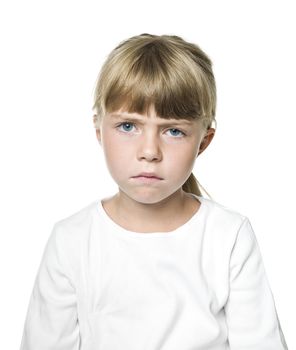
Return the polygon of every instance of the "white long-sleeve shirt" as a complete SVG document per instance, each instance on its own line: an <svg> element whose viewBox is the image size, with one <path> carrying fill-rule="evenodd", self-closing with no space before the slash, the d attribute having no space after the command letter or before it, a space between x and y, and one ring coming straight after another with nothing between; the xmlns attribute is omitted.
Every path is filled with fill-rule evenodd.
<svg viewBox="0 0 296 350"><path fill-rule="evenodd" d="M282 350L287 349L255 235L247 217L210 199L194 195L201 203L200 208L184 225L170 232L141 233L127 230L115 223L107 214L102 204L103 199L97 200L70 216L55 223L46 245L30 299L21 344L21 350L224 350Z"/></svg>

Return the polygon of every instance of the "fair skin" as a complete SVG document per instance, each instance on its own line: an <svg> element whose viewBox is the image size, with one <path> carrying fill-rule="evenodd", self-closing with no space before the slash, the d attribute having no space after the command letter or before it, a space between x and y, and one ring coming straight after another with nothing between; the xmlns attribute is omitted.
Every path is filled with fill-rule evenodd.
<svg viewBox="0 0 296 350"><path fill-rule="evenodd" d="M135 113L128 113L122 109L105 115L101 120L100 128L96 130L96 136L103 150L108 169L113 179L118 185L119 192L103 204L106 213L118 224L124 228L133 231L146 233L153 232L165 232L172 231L186 222L198 211L200 203L190 195L182 190L182 186L191 173L196 159L209 145L215 134L215 129L211 128L205 130L202 126L201 121L191 121L170 119L166 120L157 116L152 105L147 115L142 115ZM142 172L153 172L163 179L152 183L144 183L132 177Z"/></svg>

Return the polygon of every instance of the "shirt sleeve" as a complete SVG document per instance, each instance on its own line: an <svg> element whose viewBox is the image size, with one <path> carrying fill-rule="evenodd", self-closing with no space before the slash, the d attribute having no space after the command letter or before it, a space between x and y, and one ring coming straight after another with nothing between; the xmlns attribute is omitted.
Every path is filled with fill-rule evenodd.
<svg viewBox="0 0 296 350"><path fill-rule="evenodd" d="M68 263L66 259L65 248L62 247L61 232L58 225L55 224L45 247L30 299L25 322L24 327L20 350L79 350L79 329L77 317L77 311L76 294Z"/></svg>
<svg viewBox="0 0 296 350"><path fill-rule="evenodd" d="M287 345L285 341L278 317L273 297L266 274L258 244L249 219L245 218L238 232L231 256L229 270L229 296L225 308L226 321L228 326L228 339L231 350L288 350Z"/></svg>

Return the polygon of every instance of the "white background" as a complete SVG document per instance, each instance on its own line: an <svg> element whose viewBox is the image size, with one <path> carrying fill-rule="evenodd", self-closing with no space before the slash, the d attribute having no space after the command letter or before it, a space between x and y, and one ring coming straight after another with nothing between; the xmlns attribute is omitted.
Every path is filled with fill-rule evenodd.
<svg viewBox="0 0 296 350"><path fill-rule="evenodd" d="M296 290L295 277L295 176L295 95L296 69L295 36L296 28L293 1L145 1L48 1L11 1L1 2L0 15L1 55L0 73L1 125L0 129L1 171L1 240L0 245L1 301L1 342L3 350L19 348L30 295L45 244L55 222L75 212L98 198L115 193L117 188L107 170L100 146L96 139L92 119L93 92L98 72L108 53L122 40L142 33L178 35L201 46L213 61L218 91L217 121L218 125L215 137L209 147L197 160L194 172L201 183L215 200L249 217L258 240L283 331L290 350L296 348L294 315Z"/></svg>

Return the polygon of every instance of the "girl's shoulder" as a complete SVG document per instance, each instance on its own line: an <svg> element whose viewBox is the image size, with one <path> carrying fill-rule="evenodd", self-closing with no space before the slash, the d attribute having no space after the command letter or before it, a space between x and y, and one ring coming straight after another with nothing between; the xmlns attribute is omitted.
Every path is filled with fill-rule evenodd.
<svg viewBox="0 0 296 350"><path fill-rule="evenodd" d="M58 238L64 241L68 241L75 242L79 244L79 242L87 233L91 227L93 223L94 219L94 215L98 201L98 200L91 202L80 209L76 210L75 212L60 219L54 223L53 230Z"/></svg>
<svg viewBox="0 0 296 350"><path fill-rule="evenodd" d="M86 222L86 221L90 220L92 214L95 208L98 204L98 200L95 200L85 205L81 208L66 216L58 220L55 224L60 225L68 226L69 225L75 225L73 226L79 225Z"/></svg>
<svg viewBox="0 0 296 350"><path fill-rule="evenodd" d="M216 200L210 198L202 197L198 197L204 206L205 208L205 219L208 224L214 224L216 225L237 227L241 225L244 221L249 220L247 216L241 212Z"/></svg>
<svg viewBox="0 0 296 350"><path fill-rule="evenodd" d="M229 256L238 238L240 236L246 246L252 245L255 240L255 237L251 223L248 217L239 211L217 201L212 199L204 198L200 198L204 206L204 215L202 216L204 220L203 225L203 239L209 244L210 250L217 249L217 256L219 256L218 251L224 252L225 256Z"/></svg>

